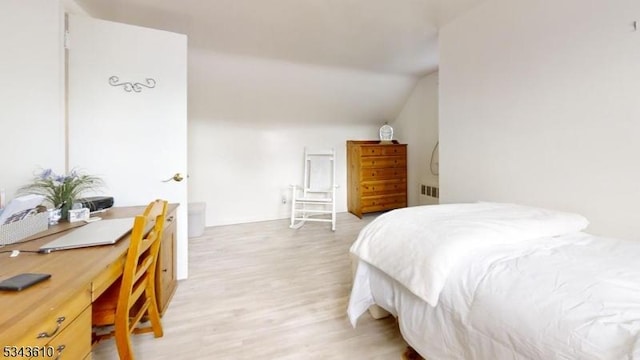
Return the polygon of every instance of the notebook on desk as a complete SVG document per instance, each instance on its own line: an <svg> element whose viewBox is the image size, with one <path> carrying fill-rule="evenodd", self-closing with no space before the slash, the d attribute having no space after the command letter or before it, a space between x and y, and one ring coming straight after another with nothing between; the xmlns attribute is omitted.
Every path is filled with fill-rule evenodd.
<svg viewBox="0 0 640 360"><path fill-rule="evenodd" d="M114 244L130 232L133 226L133 218L120 218L118 219L112 219L96 221L74 229L62 236L40 247L39 252L44 253L49 253L53 251L104 245Z"/></svg>

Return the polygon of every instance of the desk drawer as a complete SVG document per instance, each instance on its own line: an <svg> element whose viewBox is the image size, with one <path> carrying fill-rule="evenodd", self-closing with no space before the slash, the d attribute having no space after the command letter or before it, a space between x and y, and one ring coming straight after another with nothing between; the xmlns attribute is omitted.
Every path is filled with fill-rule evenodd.
<svg viewBox="0 0 640 360"><path fill-rule="evenodd" d="M126 260L126 253L112 263L93 280L91 290L92 302L94 301L107 289L119 278L121 277L124 269L124 265Z"/></svg>
<svg viewBox="0 0 640 360"><path fill-rule="evenodd" d="M50 342L53 338L61 333L74 322L74 321L84 310L88 308L91 303L91 295L89 289L85 289L72 298L65 304L59 308L51 310L47 316L43 318L41 322L27 331L20 341L15 345L20 346L43 346Z"/></svg>
<svg viewBox="0 0 640 360"><path fill-rule="evenodd" d="M68 360L84 359L91 351L91 308L87 307L67 328L52 339L48 345L52 347L56 352L59 360L70 359Z"/></svg>

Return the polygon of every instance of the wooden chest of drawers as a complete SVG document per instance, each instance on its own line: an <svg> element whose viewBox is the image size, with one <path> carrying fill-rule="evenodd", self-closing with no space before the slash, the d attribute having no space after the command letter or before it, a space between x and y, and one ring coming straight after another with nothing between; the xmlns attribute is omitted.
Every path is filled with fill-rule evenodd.
<svg viewBox="0 0 640 360"><path fill-rule="evenodd" d="M395 143L391 144L381 144L377 141L356 141L348 140L347 145L347 179L348 211L361 218L364 213L390 210L407 206L407 145Z"/></svg>

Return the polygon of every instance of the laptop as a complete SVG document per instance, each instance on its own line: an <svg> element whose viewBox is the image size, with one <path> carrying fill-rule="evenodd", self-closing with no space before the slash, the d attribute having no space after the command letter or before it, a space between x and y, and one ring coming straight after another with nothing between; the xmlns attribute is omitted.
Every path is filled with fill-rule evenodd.
<svg viewBox="0 0 640 360"><path fill-rule="evenodd" d="M114 219L101 220L89 223L83 226L76 228L62 236L40 247L39 253L49 253L53 251L114 244L131 232L134 218L120 218Z"/></svg>

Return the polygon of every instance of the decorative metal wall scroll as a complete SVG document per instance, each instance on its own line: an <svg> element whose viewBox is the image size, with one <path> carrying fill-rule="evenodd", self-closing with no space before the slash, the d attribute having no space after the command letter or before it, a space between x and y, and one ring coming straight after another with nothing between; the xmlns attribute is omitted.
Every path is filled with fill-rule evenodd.
<svg viewBox="0 0 640 360"><path fill-rule="evenodd" d="M109 84L113 86L122 86L127 93L132 91L137 92L141 92L143 89L143 87L150 88L154 88L157 82L152 78L146 78L144 83L136 82L135 83L129 82L120 82L119 76L111 76L109 79Z"/></svg>

